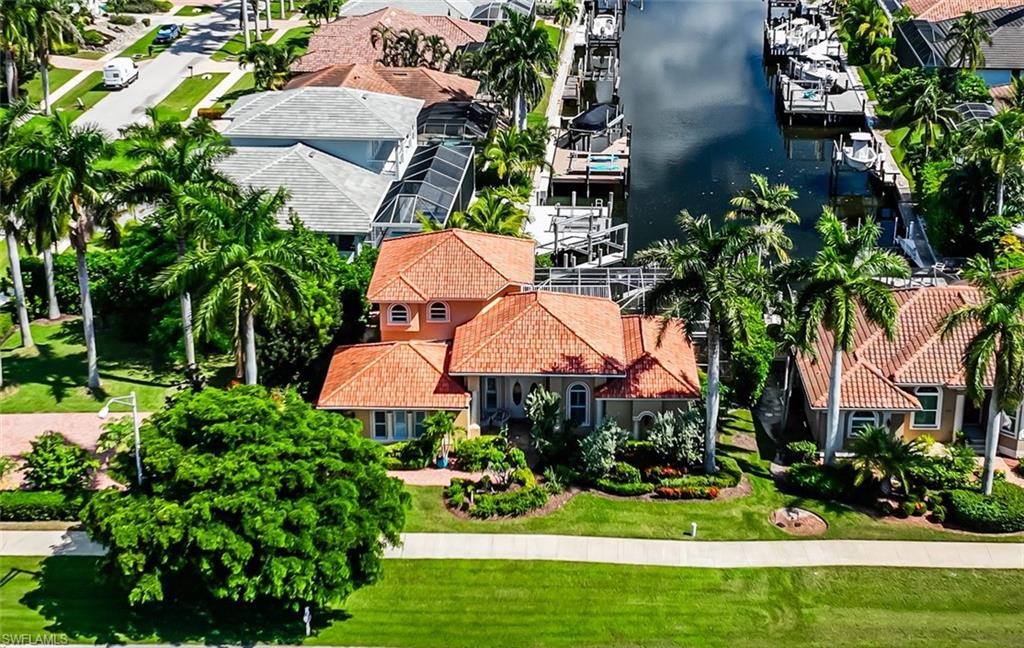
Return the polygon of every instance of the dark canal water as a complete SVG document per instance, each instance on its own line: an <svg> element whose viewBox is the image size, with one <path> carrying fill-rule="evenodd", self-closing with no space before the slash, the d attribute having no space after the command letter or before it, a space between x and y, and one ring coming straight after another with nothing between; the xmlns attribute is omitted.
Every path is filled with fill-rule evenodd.
<svg viewBox="0 0 1024 648"><path fill-rule="evenodd" d="M673 217L684 207L694 214L706 213L720 218L728 209L728 197L749 184L749 173L761 173L774 183L787 183L801 194L794 206L803 222L791 228L795 256L808 256L817 249L813 225L829 197L829 164L835 132L819 128L783 129L776 115L772 85L766 75L763 56L763 23L767 6L760 0L646 0L644 11L630 5L622 42L620 93L626 116L633 128L631 157L632 175L628 209L631 251L636 251L651 242L678 234ZM873 209L870 198L852 198L837 204L840 212L853 217ZM858 194L863 188L864 178L846 178L844 188L852 181Z"/></svg>

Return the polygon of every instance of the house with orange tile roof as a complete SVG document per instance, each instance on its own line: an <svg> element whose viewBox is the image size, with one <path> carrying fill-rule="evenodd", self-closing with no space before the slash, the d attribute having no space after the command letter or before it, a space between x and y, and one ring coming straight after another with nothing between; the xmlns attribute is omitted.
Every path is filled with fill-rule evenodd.
<svg viewBox="0 0 1024 648"><path fill-rule="evenodd" d="M945 339L938 330L947 314L961 306L979 300L977 289L965 284L893 290L898 306L895 336L891 341L879 327L859 317L852 350L842 355L843 368L840 396L840 434L844 444L866 425L885 425L908 440L926 434L941 442L951 441L955 432L963 431L970 439L983 442L987 421L987 403L973 403L966 395L966 384L962 356L974 332L964 327ZM822 327L813 352L798 355L796 363L800 382L794 403L802 404L809 428L818 445L823 447L832 361L832 335ZM1014 416L1003 416L998 449L1003 454L1020 458L1024 452L1024 430L1020 411Z"/></svg>
<svg viewBox="0 0 1024 648"><path fill-rule="evenodd" d="M300 75L290 81L285 89L290 89L313 86L320 87L343 87L422 100L426 108L438 102L457 101L462 102L471 101L475 96L479 87L479 81L431 69L418 67L388 67L378 64L352 63L343 65L332 65L317 71Z"/></svg>
<svg viewBox="0 0 1024 648"><path fill-rule="evenodd" d="M443 230L384 241L368 291L368 299L379 307L381 343L340 347L335 353L316 406L348 413L362 421L367 436L385 442L415 437L429 411L444 410L456 413L456 423L473 435L493 422L526 419L526 395L541 386L560 395L565 418L586 429L610 418L639 436L659 412L689 407L701 395L694 350L680 321L622 314L616 303L601 297L532 290L535 244L529 240L461 230Z"/></svg>

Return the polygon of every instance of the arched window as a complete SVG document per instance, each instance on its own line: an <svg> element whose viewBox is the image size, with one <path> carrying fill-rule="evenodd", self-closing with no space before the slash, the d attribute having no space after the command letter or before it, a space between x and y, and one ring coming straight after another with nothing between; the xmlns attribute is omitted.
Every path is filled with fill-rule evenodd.
<svg viewBox="0 0 1024 648"><path fill-rule="evenodd" d="M590 390L584 383L574 383L568 387L566 394L567 410L567 418L577 425L588 425L590 421L590 414L589 410L590 402Z"/></svg>
<svg viewBox="0 0 1024 648"><path fill-rule="evenodd" d="M446 303L437 301L429 304L428 309L428 321L433 322L445 322L449 321L449 309Z"/></svg>
<svg viewBox="0 0 1024 648"><path fill-rule="evenodd" d="M408 306L402 304L394 304L390 306L388 313L388 322L393 325L408 324L410 319Z"/></svg>
<svg viewBox="0 0 1024 648"><path fill-rule="evenodd" d="M633 437L639 439L646 439L649 431L655 420L655 416L653 412L649 411L644 411L634 417L634 432Z"/></svg>
<svg viewBox="0 0 1024 648"><path fill-rule="evenodd" d="M912 427L916 428L930 428L934 429L939 427L939 414L941 403L941 393L939 389L935 387L922 387L915 390L915 393L923 409L913 413Z"/></svg>
<svg viewBox="0 0 1024 648"><path fill-rule="evenodd" d="M848 430L848 436L852 437L858 435L865 427L878 424L877 418L875 412L865 411L854 411L849 415Z"/></svg>

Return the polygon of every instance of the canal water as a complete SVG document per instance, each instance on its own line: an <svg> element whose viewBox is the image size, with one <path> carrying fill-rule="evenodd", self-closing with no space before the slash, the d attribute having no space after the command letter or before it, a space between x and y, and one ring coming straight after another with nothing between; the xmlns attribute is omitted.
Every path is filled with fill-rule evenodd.
<svg viewBox="0 0 1024 648"><path fill-rule="evenodd" d="M813 255L817 245L813 228L823 205L829 203L829 162L836 132L817 128L783 128L776 114L772 83L763 60L763 29L766 7L762 0L645 0L644 9L630 5L622 38L620 93L627 121L632 124L631 182L628 206L630 246L632 253L654 241L677 236L675 216L684 207L695 215L706 213L720 219L729 208L728 199L737 191L748 186L750 173L762 173L773 183L787 183L801 194L793 206L801 216L801 224L790 228L795 257ZM872 197L842 198L836 205L841 214L853 219L875 210ZM865 178L843 177L843 193L863 193Z"/></svg>

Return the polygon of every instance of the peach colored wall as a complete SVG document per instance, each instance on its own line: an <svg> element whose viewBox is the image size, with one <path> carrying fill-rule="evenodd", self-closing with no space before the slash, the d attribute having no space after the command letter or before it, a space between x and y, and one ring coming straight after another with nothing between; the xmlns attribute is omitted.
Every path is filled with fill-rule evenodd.
<svg viewBox="0 0 1024 648"><path fill-rule="evenodd" d="M427 322L428 304L408 304L412 317L409 325L388 325L388 311L392 304L383 302L380 306L381 310L380 327L382 341L431 340L445 340L454 338L455 328L473 318L486 306L487 302L479 301L449 301L449 322Z"/></svg>

